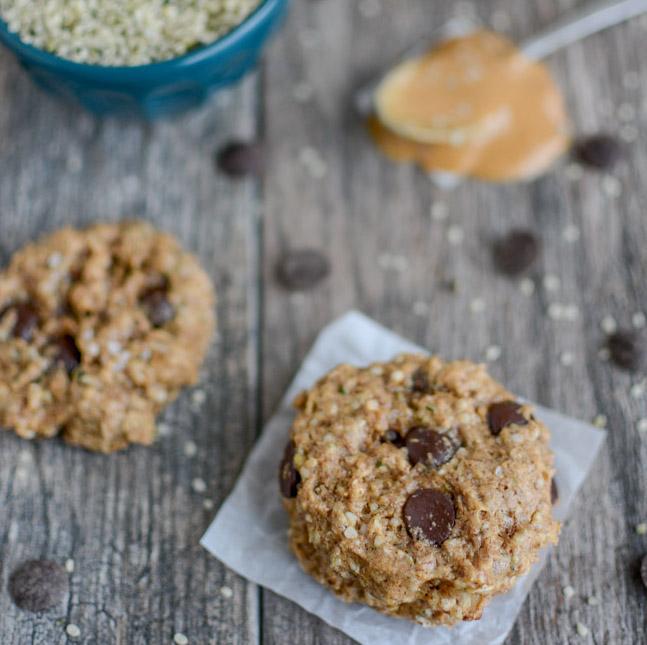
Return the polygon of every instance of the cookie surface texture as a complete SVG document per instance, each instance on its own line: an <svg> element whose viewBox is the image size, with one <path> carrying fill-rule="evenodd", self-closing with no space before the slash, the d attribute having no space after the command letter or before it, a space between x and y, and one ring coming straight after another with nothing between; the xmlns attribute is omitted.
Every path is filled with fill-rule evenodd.
<svg viewBox="0 0 647 645"><path fill-rule="evenodd" d="M557 541L560 526L552 516L551 483L554 472L548 429L533 416L531 407L514 401L513 396L489 376L483 366L464 361L446 363L436 357L403 355L390 362L359 368L341 364L295 400L297 414L279 474L284 503L290 517L289 543L304 569L346 601L365 603L384 613L413 620L426 626L478 619L489 599L510 589L520 575L528 571L542 547Z"/></svg>
<svg viewBox="0 0 647 645"><path fill-rule="evenodd" d="M149 444L155 439L155 416L176 396L181 388L195 382L213 333L215 296L209 278L193 256L185 251L174 238L139 220L109 224L98 224L86 229L61 229L15 252L8 266L0 275L0 424L25 438L61 436L70 443L95 451L110 452L127 447L130 443Z"/></svg>

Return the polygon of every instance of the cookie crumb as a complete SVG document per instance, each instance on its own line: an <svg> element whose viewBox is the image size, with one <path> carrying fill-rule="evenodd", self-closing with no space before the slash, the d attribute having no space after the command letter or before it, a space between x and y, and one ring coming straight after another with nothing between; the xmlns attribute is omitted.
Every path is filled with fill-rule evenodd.
<svg viewBox="0 0 647 645"><path fill-rule="evenodd" d="M220 592L223 597L228 599L232 597L233 595L233 591L230 587L226 586L222 586L220 589Z"/></svg>
<svg viewBox="0 0 647 645"><path fill-rule="evenodd" d="M639 399L643 397L645 393L645 382L641 381L632 385L630 389L630 393L631 397L635 399Z"/></svg>
<svg viewBox="0 0 647 645"><path fill-rule="evenodd" d="M646 535L647 533L647 522L642 522L638 524L637 524L635 528L636 533L639 535Z"/></svg>
<svg viewBox="0 0 647 645"><path fill-rule="evenodd" d="M647 433L647 417L638 420L637 424L637 428L638 432L643 433Z"/></svg>
<svg viewBox="0 0 647 645"><path fill-rule="evenodd" d="M207 510L211 510L214 508L214 504L213 500L207 498L203 500L203 508Z"/></svg>
<svg viewBox="0 0 647 645"><path fill-rule="evenodd" d="M189 641L187 637L183 633L179 633L179 632L174 635L173 640L175 645L188 645Z"/></svg>
<svg viewBox="0 0 647 645"><path fill-rule="evenodd" d="M568 585L563 588L563 593L566 600L570 600L575 594L575 590L572 586Z"/></svg>
<svg viewBox="0 0 647 645"><path fill-rule="evenodd" d="M198 450L196 445L195 442L191 441L187 441L184 446L184 455L187 457L192 457L196 455Z"/></svg>
<svg viewBox="0 0 647 645"><path fill-rule="evenodd" d="M64 565L65 570L69 573L73 573L75 569L75 561L72 559L67 559Z"/></svg>
<svg viewBox="0 0 647 645"><path fill-rule="evenodd" d="M191 485L193 490L198 493L203 493L207 490L207 486L204 480L200 478L194 478Z"/></svg>
<svg viewBox="0 0 647 645"><path fill-rule="evenodd" d="M597 606L599 605L599 601L597 597L595 596L589 596L587 599L587 604L591 606Z"/></svg>
<svg viewBox="0 0 647 645"><path fill-rule="evenodd" d="M70 638L77 638L81 635L81 631L80 628L75 624L71 623L66 626L65 630L67 634Z"/></svg>

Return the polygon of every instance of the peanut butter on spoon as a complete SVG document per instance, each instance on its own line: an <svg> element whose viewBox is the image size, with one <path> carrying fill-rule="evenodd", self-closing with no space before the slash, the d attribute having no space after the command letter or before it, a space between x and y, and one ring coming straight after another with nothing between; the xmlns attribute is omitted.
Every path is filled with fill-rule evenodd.
<svg viewBox="0 0 647 645"><path fill-rule="evenodd" d="M417 163L428 171L441 171L493 181L507 181L532 178L546 170L569 146L568 121L561 93L545 66L526 57L513 43L493 32L479 30L468 35L447 40L418 58L406 61L390 72L378 87L375 97L375 115L369 120L369 131L384 154L396 161Z"/></svg>

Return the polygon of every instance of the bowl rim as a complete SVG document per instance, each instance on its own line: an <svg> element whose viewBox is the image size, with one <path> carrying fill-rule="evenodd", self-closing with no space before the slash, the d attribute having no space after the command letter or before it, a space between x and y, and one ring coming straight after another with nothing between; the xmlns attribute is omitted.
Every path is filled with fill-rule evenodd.
<svg viewBox="0 0 647 645"><path fill-rule="evenodd" d="M71 73L109 76L113 80L132 80L144 74L176 71L204 61L235 45L268 19L274 11L290 0L260 0L259 5L243 21L211 43L199 47L178 57L156 62L131 66L110 66L77 62L46 51L24 42L16 32L10 31L6 22L0 16L0 42L8 48L37 63Z"/></svg>

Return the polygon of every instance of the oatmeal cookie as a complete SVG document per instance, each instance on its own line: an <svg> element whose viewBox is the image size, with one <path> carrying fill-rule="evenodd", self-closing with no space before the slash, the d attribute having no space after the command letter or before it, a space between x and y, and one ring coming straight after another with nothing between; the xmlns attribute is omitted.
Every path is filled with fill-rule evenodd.
<svg viewBox="0 0 647 645"><path fill-rule="evenodd" d="M51 437L60 434L66 441L95 451L108 452L124 448L131 443L150 444L155 436L155 417L177 394L182 387L195 382L214 329L214 295L212 285L194 257L182 249L175 239L143 222L131 221L113 224L99 224L83 230L64 228L18 251L0 277L0 425L14 429L22 438Z"/></svg>
<svg viewBox="0 0 647 645"><path fill-rule="evenodd" d="M549 430L533 416L531 407L515 402L511 394L489 376L483 366L464 361L446 363L436 357L404 354L391 362L360 368L341 364L295 401L298 412L280 469L280 487L290 519L289 542L304 569L346 601L364 603L387 614L412 619L424 625L445 624L478 619L489 599L509 589L537 558L539 549L558 540L559 524L552 518L551 491L554 459L548 447Z"/></svg>

